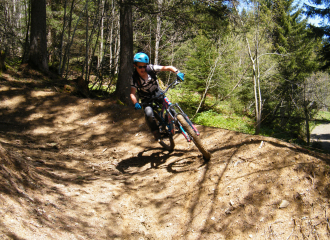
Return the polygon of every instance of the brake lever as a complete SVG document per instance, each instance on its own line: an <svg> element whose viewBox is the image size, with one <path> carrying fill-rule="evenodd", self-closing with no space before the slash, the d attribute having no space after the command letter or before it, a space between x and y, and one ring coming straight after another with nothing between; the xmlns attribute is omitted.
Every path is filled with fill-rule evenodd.
<svg viewBox="0 0 330 240"><path fill-rule="evenodd" d="M181 83L177 80L179 79L176 79L175 84L174 82L173 87Z"/></svg>

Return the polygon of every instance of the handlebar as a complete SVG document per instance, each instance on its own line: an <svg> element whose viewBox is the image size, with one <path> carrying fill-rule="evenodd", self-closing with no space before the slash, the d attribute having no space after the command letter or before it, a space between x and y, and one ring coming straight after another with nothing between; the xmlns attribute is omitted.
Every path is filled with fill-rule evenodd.
<svg viewBox="0 0 330 240"><path fill-rule="evenodd" d="M174 87L182 82L180 78L178 76L175 81L170 84L163 93L165 94L170 88L174 88Z"/></svg>
<svg viewBox="0 0 330 240"><path fill-rule="evenodd" d="M170 88L174 88L174 87L182 82L180 78L178 76L175 81L174 81L170 84L168 86L164 91L160 91L153 97L147 100L148 101L144 103L140 103L142 107L143 106L144 107L151 103L155 100L159 99L162 95L166 95L165 94Z"/></svg>

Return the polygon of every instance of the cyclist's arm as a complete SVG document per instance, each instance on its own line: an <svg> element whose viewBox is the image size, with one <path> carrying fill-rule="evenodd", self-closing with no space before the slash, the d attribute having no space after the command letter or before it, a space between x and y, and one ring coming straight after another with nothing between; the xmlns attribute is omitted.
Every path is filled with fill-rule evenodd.
<svg viewBox="0 0 330 240"><path fill-rule="evenodd" d="M160 69L160 71L170 71L174 73L180 72L179 71L176 67L172 66L162 66Z"/></svg>
<svg viewBox="0 0 330 240"><path fill-rule="evenodd" d="M135 94L136 92L136 88L132 87L131 88L130 97L133 104L134 105L138 102Z"/></svg>

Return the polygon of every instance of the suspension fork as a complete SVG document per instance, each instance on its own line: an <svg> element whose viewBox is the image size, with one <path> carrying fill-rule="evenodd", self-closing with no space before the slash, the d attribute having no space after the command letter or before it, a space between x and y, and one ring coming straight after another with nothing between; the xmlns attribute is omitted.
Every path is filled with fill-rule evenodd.
<svg viewBox="0 0 330 240"><path fill-rule="evenodd" d="M177 119L177 114L174 107L176 107L176 104L174 104L170 106L167 109L168 115L172 118L173 126L173 132L175 131L174 126L178 126L177 127L181 132L188 142L192 141L191 140L188 134L184 129L181 124Z"/></svg>
<svg viewBox="0 0 330 240"><path fill-rule="evenodd" d="M198 136L200 135L199 131L197 129L189 118L187 114L185 114L183 110L182 110L178 104L179 103L174 103L176 104L173 104L180 112L184 118L190 126L195 132L197 135Z"/></svg>
<svg viewBox="0 0 330 240"><path fill-rule="evenodd" d="M175 125L174 127L175 122L174 120L175 118L172 113L170 109L171 109L171 106L167 105L168 106L164 105L163 104L162 110L162 114L165 120L167 120L167 125L169 130L174 137L175 131Z"/></svg>

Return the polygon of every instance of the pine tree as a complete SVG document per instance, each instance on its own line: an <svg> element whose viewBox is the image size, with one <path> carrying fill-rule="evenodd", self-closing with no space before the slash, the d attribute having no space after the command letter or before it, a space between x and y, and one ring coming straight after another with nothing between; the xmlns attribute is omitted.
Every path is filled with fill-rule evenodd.
<svg viewBox="0 0 330 240"><path fill-rule="evenodd" d="M328 0L310 0L309 2L314 5L306 4L304 4L305 9L305 14L309 17L318 17L322 19L323 20L320 26L316 26L310 25L310 26L314 33L322 37L325 36L323 46L321 53L323 57L320 59L324 61L324 67L323 65L322 69L329 69L330 65L330 28L329 24L330 18L330 1Z"/></svg>
<svg viewBox="0 0 330 240"><path fill-rule="evenodd" d="M288 130L297 137L302 131L301 127L310 113L308 110L308 103L306 98L304 98L304 83L306 79L317 67L315 60L315 51L319 42L315 38L310 29L307 28L307 20L302 20L302 11L293 9L293 0L288 1L282 0L277 0L273 6L273 10L275 13L275 18L276 26L274 32L274 44L275 50L284 55L278 59L279 63L278 65L280 82L279 86L275 94L277 97L277 107L274 108L273 113L274 118L272 119L278 127ZM305 123L308 125L308 121Z"/></svg>

